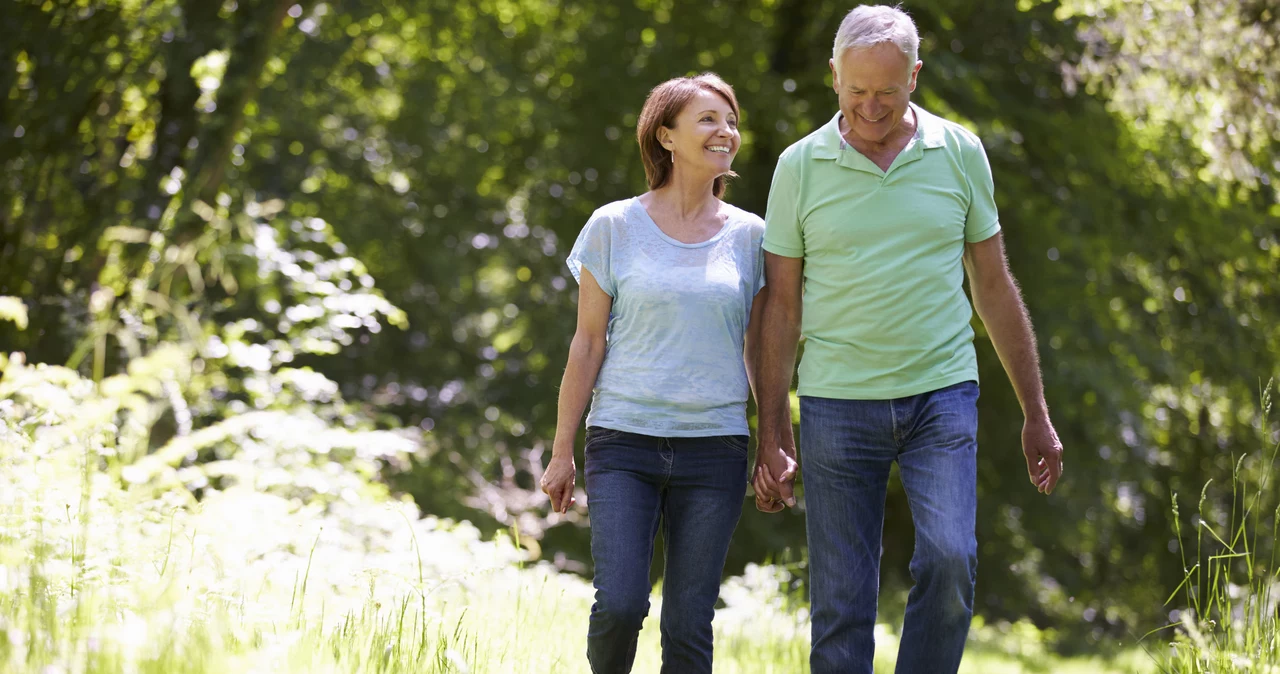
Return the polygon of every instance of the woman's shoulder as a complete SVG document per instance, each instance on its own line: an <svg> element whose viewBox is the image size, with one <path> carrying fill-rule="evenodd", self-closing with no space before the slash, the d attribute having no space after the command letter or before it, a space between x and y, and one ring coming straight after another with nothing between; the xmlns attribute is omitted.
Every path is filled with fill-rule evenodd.
<svg viewBox="0 0 1280 674"><path fill-rule="evenodd" d="M753 235L762 237L764 233L765 221L759 215L725 202L722 207L727 215L726 224L744 229Z"/></svg>
<svg viewBox="0 0 1280 674"><path fill-rule="evenodd" d="M588 224L598 223L607 225L620 224L626 221L629 211L633 207L636 197L633 197L608 203L597 208L592 214L588 221Z"/></svg>

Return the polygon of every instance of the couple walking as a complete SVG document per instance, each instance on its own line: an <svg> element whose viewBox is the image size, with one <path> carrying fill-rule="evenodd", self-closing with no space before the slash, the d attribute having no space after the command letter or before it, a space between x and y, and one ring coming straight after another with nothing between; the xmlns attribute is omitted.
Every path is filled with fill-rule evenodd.
<svg viewBox="0 0 1280 674"><path fill-rule="evenodd" d="M574 505L574 436L590 398L584 467L597 591L588 631L588 658L596 674L631 671L639 630L649 608L649 570L656 533L662 527L666 553L661 628L663 672L711 672L713 615L726 555L749 480L759 509L774 512L796 504L791 487L802 457L810 571L813 673L871 673L885 496L891 464L897 461L916 529L912 579L897 665L898 673L953 673L959 666L972 614L976 563L977 366L970 320L975 306L1024 409L1023 450L1031 483L1042 493L1051 493L1062 472L1062 449L1047 413L1030 319L1005 262L989 164L979 138L909 102L920 68L916 26L904 12L887 6L860 6L839 27L830 64L840 109L831 121L787 149L777 163L764 220L721 201L739 144L738 107L732 88L713 74L670 80L652 91L639 118L637 135L650 191L597 209L582 231L567 261L580 286L577 324L561 389L556 437L542 483L557 513ZM788 398L799 335L807 339L799 374L801 450L797 457ZM758 397L759 433L755 467L748 479L747 392ZM973 307L962 289L967 271Z"/></svg>

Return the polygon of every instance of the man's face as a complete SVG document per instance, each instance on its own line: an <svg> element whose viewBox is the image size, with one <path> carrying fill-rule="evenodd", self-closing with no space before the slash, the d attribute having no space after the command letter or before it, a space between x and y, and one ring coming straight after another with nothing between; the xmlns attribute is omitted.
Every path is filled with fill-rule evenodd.
<svg viewBox="0 0 1280 674"><path fill-rule="evenodd" d="M910 63L907 56L893 43L881 43L871 47L846 50L840 56L839 69L834 59L830 63L833 74L834 88L838 96L840 108L853 136L872 143L885 142L899 126L909 106L910 93L914 91L921 62Z"/></svg>

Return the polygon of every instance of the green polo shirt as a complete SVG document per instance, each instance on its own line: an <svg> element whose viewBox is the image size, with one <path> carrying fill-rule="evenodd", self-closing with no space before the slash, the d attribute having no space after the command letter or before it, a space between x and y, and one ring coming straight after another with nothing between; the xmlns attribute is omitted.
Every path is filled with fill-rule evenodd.
<svg viewBox="0 0 1280 674"><path fill-rule="evenodd" d="M1000 231L990 167L980 140L962 127L911 105L918 121L916 134L885 172L844 142L839 132L840 115L788 148L779 158L768 200L764 250L781 256L804 258L802 333L806 341L799 371L799 395L844 399L883 400L919 394L978 377L971 322L973 310L963 290L965 243L983 241Z"/></svg>

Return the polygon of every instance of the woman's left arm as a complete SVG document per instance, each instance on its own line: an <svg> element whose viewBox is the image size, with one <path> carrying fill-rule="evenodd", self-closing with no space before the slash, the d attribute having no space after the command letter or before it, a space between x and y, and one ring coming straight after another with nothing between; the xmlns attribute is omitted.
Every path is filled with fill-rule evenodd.
<svg viewBox="0 0 1280 674"><path fill-rule="evenodd" d="M759 398L757 394L756 379L761 352L763 319L764 308L766 304L769 287L765 285L754 297L744 338L744 362L749 385L753 397L759 405Z"/></svg>

